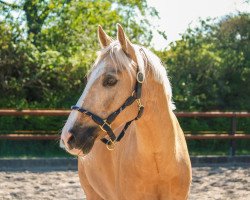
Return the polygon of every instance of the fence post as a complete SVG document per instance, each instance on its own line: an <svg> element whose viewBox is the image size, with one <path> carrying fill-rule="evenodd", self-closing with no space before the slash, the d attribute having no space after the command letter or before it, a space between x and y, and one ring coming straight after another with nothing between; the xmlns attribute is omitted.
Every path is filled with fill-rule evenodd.
<svg viewBox="0 0 250 200"><path fill-rule="evenodd" d="M237 134L236 133L237 125L237 121L236 114L234 114L231 120L231 132L228 134L233 135ZM236 141L233 139L231 139L230 142L230 146L229 153L231 157L234 156L235 156L236 150Z"/></svg>

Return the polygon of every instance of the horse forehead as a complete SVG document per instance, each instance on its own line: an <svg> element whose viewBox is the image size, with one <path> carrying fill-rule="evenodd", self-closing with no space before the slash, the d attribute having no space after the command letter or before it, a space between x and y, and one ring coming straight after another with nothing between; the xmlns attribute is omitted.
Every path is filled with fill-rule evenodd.
<svg viewBox="0 0 250 200"><path fill-rule="evenodd" d="M87 85L86 86L82 94L76 104L76 106L81 107L83 107L83 104L86 97L90 89L94 83L105 71L105 62L100 62L92 71L88 79ZM69 130L75 122L76 121L79 114L79 112L73 110L70 114L66 123L63 129L63 133Z"/></svg>
<svg viewBox="0 0 250 200"><path fill-rule="evenodd" d="M105 72L105 66L106 68L105 61L103 61L99 63L92 71L89 76L87 84L85 88L76 105L78 106L82 106L82 104L88 93L90 89L98 78Z"/></svg>

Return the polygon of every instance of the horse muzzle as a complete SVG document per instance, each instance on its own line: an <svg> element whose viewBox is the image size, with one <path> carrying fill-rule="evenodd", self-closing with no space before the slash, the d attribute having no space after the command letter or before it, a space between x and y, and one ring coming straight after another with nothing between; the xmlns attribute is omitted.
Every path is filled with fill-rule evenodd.
<svg viewBox="0 0 250 200"><path fill-rule="evenodd" d="M63 143L66 150L67 151L72 154L75 155L81 155L81 154L85 155L89 153L93 147L95 141L99 134L98 135L99 130L98 126L87 127L83 127L80 125L76 125L72 128L68 131L69 132L63 134L61 138L62 143Z"/></svg>

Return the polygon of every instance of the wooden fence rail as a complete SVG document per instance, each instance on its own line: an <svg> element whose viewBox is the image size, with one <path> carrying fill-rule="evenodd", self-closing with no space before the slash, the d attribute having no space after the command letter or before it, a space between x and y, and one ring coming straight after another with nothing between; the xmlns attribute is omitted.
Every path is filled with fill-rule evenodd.
<svg viewBox="0 0 250 200"><path fill-rule="evenodd" d="M0 116L46 116L68 116L71 110L62 109L54 110L31 110L27 109L23 110L7 109L0 109ZM250 117L250 113L248 112L177 112L175 113L177 117L225 117L229 118L233 117L244 118L248 118Z"/></svg>
<svg viewBox="0 0 250 200"><path fill-rule="evenodd" d="M185 136L187 140L197 140L220 139L225 139L230 140L230 156L234 156L236 151L235 140L238 139L250 139L250 134L245 134L237 131L237 118L250 118L250 113L246 112L179 112L175 113L177 117L184 118L182 117L189 118L200 117L213 118L222 117L227 118L231 118L231 131L228 133L214 132L207 132L201 131L196 134L190 134L190 132L185 132ZM17 130L10 134L6 134L0 133L0 139L9 140L59 140L59 134L53 131L49 131ZM65 116L69 115L70 111L71 110L30 110L0 109L0 116Z"/></svg>

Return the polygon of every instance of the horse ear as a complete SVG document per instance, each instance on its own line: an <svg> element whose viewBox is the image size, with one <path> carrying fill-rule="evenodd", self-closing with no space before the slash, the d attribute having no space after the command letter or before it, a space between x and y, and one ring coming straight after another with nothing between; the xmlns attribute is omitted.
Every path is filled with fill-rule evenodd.
<svg viewBox="0 0 250 200"><path fill-rule="evenodd" d="M119 42L123 50L133 61L137 63L137 61L135 51L132 44L126 35L121 25L119 24L117 24L117 30L118 28L117 37Z"/></svg>
<svg viewBox="0 0 250 200"><path fill-rule="evenodd" d="M98 37L101 47L101 48L105 48L106 47L113 41L112 38L107 35L104 31L100 25L98 27Z"/></svg>

